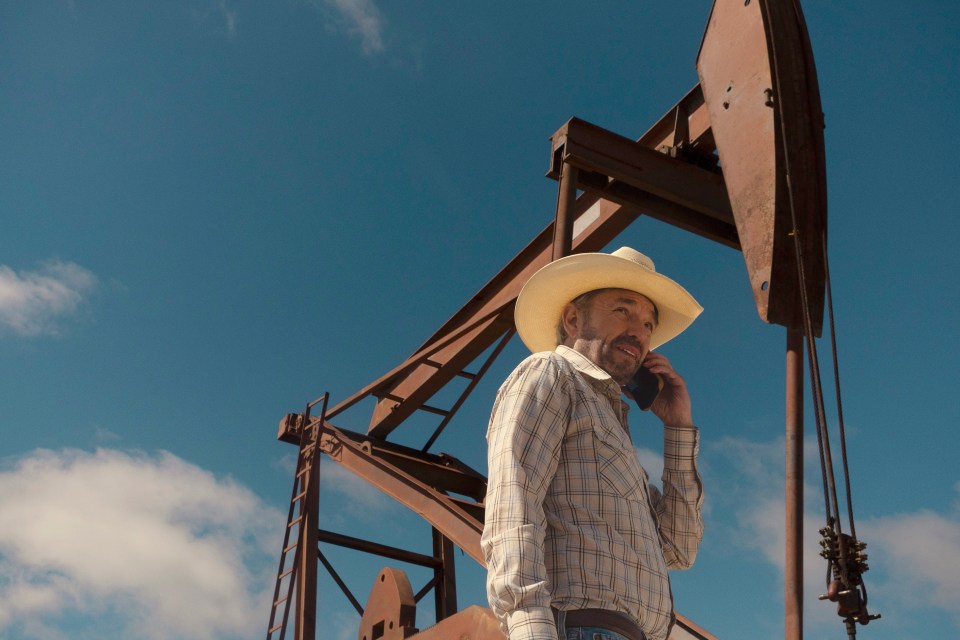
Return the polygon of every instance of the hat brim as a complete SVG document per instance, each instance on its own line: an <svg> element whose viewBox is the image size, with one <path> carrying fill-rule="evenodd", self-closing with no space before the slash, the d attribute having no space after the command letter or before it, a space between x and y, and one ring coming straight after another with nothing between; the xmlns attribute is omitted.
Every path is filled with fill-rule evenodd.
<svg viewBox="0 0 960 640"><path fill-rule="evenodd" d="M557 329L563 307L577 297L592 290L610 288L625 289L645 295L657 306L659 322L651 337L650 349L661 346L687 329L703 310L697 301L681 286L669 278L630 260L606 253L584 253L564 257L543 267L528 280L518 296L514 314L517 331L530 352L551 351L557 346Z"/></svg>

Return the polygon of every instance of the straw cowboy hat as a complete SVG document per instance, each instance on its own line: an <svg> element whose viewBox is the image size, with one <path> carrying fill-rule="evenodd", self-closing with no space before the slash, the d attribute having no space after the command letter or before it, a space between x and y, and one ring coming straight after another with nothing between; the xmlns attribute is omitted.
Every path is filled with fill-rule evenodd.
<svg viewBox="0 0 960 640"><path fill-rule="evenodd" d="M567 256L544 266L527 281L517 299L515 310L515 324L522 341L533 352L553 350L557 344L557 329L564 306L582 294L596 289L615 288L637 292L649 298L657 307L659 322L651 337L650 349L656 348L674 338L688 328L703 309L684 288L671 279L656 272L653 260L630 247L622 247L611 254L599 253L586 253Z"/></svg>

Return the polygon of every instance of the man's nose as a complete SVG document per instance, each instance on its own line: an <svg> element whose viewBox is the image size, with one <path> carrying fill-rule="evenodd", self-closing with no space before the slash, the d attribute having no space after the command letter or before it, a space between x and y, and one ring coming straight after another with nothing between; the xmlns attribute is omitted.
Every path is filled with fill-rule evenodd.
<svg viewBox="0 0 960 640"><path fill-rule="evenodd" d="M647 326L645 322L638 322L636 323L632 323L628 331L628 335L638 341L646 348L648 345L653 331Z"/></svg>

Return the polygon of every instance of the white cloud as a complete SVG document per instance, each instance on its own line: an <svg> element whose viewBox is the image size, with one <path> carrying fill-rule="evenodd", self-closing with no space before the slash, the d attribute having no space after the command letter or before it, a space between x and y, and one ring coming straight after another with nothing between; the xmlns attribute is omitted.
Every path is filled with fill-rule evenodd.
<svg viewBox="0 0 960 640"><path fill-rule="evenodd" d="M0 617L0 631L17 631L25 638L58 637L58 629L69 629L70 638L101 637L105 618L116 636L159 638L199 638L240 637L266 625L283 513L264 505L252 492L232 481L217 477L166 452L153 456L103 449L93 453L74 450L34 452L8 465L0 474Z"/></svg>
<svg viewBox="0 0 960 640"><path fill-rule="evenodd" d="M930 603L953 615L956 627L960 630L960 609L956 608L960 600L960 518L956 513L949 517L925 510L912 513L881 517L866 521L857 533L869 543L868 552L870 564L881 562L895 579L879 586L877 593L884 602L893 598L906 602L910 607Z"/></svg>
<svg viewBox="0 0 960 640"><path fill-rule="evenodd" d="M52 261L43 265L36 271L16 271L4 265L0 265L0 328L6 327L21 335L30 336L42 334L56 334L58 330L57 322L61 317L76 312L85 298L97 285L97 278L88 270L78 265L67 262Z"/></svg>
<svg viewBox="0 0 960 640"><path fill-rule="evenodd" d="M382 35L383 29L383 22L381 13L372 0L326 0L326 2L338 12L348 33L360 37L364 53L370 55L383 51L384 47Z"/></svg>

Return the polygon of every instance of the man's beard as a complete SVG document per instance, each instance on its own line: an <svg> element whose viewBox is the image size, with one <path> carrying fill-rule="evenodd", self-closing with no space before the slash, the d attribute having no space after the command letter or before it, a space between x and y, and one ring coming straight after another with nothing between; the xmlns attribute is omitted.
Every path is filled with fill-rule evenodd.
<svg viewBox="0 0 960 640"><path fill-rule="evenodd" d="M640 365L640 361L617 349L616 340L601 347L601 361L600 366L606 370L618 383L622 385L627 383L633 377Z"/></svg>
<svg viewBox="0 0 960 640"><path fill-rule="evenodd" d="M623 336L616 338L610 342L604 342L588 323L582 327L580 339L587 343L585 355L592 361L610 374L612 378L622 385L627 383L636 372L640 365L640 361L617 349L618 342L627 342L641 349L636 342Z"/></svg>

